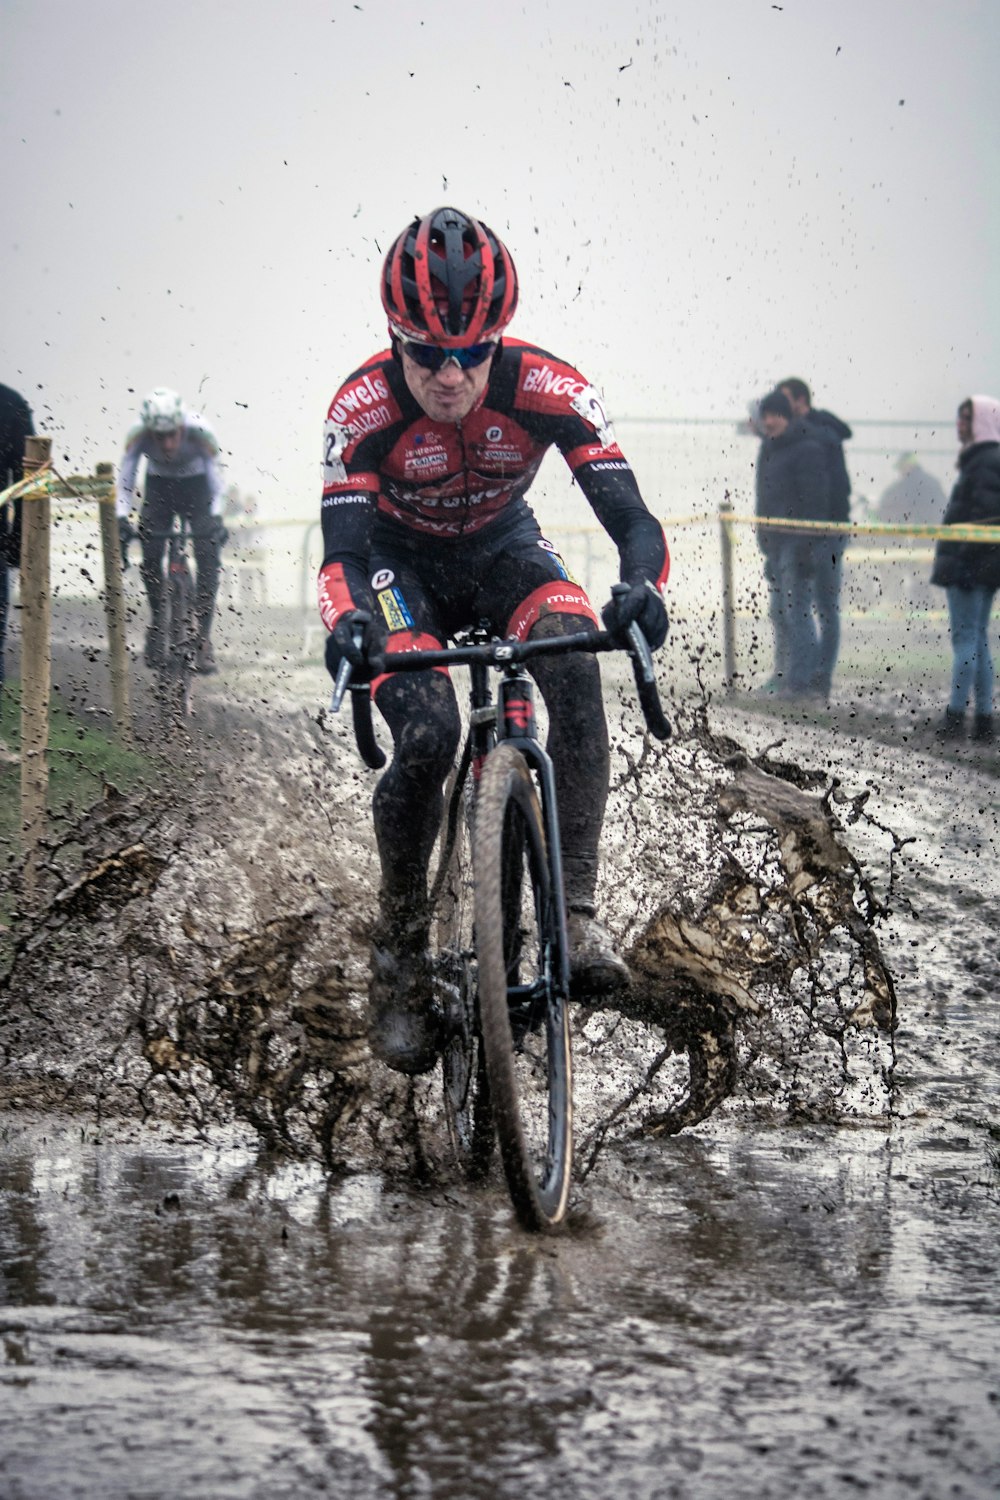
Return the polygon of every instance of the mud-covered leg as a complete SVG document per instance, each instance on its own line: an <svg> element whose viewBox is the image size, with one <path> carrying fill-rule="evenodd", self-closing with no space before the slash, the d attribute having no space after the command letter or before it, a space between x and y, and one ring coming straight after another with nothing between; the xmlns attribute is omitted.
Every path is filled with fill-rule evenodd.
<svg viewBox="0 0 1000 1500"><path fill-rule="evenodd" d="M546 704L549 720L547 747L554 765L561 834L573 988L578 994L603 995L620 991L629 981L628 971L603 925L596 920L595 895L598 870L598 847L608 793L610 760L608 735L598 665L594 656L574 653L535 662L531 668ZM551 614L540 620L531 633L533 638L576 633L589 628L590 621L570 614Z"/></svg>
<svg viewBox="0 0 1000 1500"><path fill-rule="evenodd" d="M442 815L443 785L456 753L461 724L450 680L439 672L392 676L379 686L375 700L393 735L394 759L377 785L373 800L373 814L382 875L378 918L373 936L370 1000L370 1040L373 1051L390 1066L412 1075L432 1068L437 1055L440 1029L432 1007L432 988L428 946L429 912L427 886L428 863Z"/></svg>

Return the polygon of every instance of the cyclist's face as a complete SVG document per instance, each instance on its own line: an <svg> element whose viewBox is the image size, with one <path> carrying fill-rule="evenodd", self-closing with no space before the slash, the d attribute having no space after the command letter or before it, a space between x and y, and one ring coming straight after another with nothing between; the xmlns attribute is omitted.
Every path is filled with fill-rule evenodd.
<svg viewBox="0 0 1000 1500"><path fill-rule="evenodd" d="M401 350L402 369L408 388L424 411L434 421L459 422L471 412L486 391L493 360L486 359L482 364L467 370L461 370L454 361L448 361L437 371L427 371Z"/></svg>
<svg viewBox="0 0 1000 1500"><path fill-rule="evenodd" d="M178 428L170 432L163 432L155 434L155 439L163 457L169 459L173 458L179 450L181 439L181 433Z"/></svg>

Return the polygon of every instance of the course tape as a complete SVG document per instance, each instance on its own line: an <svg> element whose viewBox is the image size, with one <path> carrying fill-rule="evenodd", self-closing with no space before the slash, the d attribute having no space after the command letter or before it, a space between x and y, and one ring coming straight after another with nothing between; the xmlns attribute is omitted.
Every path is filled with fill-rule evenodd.
<svg viewBox="0 0 1000 1500"><path fill-rule="evenodd" d="M722 512L718 518L725 525L747 525L757 527L768 527L784 531L815 532L824 535L906 537L994 543L1000 543L1000 525L919 525L880 523L839 523L823 521L792 520L753 516L738 516Z"/></svg>
<svg viewBox="0 0 1000 1500"><path fill-rule="evenodd" d="M38 471L0 492L0 505L13 500L25 501L55 496L61 498L96 499L101 503L114 503L114 482L112 478L85 476L72 476L68 480L59 475L51 465L46 465Z"/></svg>

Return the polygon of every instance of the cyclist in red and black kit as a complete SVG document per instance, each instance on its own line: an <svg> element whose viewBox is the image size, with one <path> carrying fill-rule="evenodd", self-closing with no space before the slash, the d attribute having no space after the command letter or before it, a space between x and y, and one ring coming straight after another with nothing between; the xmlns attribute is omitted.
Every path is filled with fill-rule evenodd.
<svg viewBox="0 0 1000 1500"><path fill-rule="evenodd" d="M334 676L344 657L371 679L371 693L393 736L394 758L374 790L373 809L382 876L379 914L373 937L369 1035L374 1053L399 1071L418 1074L433 1066L439 1044L428 954L427 866L442 813L443 785L460 743L460 717L451 680L444 669L387 676L381 669L383 652L439 647L454 630L485 620L500 638L557 635L598 627L595 611L540 529L524 497L548 448L558 446L598 519L617 545L627 594L605 607L605 622L618 630L637 620L654 650L663 644L669 626L661 592L670 563L662 528L647 509L595 389L571 366L531 344L502 336L517 307L518 281L510 252L487 226L451 207L412 221L393 243L384 262L381 291L392 345L352 373L330 404L325 431L320 610L327 629L326 664ZM531 668L547 707L561 824L574 991L608 995L628 983L628 972L594 910L599 842L609 781L608 741L597 661L580 653L540 660Z"/></svg>

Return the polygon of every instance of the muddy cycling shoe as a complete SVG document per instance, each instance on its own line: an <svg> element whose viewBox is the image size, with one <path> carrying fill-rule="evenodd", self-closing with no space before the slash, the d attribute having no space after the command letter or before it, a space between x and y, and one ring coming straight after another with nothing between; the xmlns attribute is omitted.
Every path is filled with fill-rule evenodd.
<svg viewBox="0 0 1000 1500"><path fill-rule="evenodd" d="M630 985L630 976L628 968L616 950L612 939L605 927L592 914L570 910L567 923L570 957L570 972L571 992L574 998L584 999L588 996L606 996L620 993Z"/></svg>
<svg viewBox="0 0 1000 1500"><path fill-rule="evenodd" d="M196 642L194 666L196 672L201 675L208 675L215 674L218 669L211 641L208 637L202 637Z"/></svg>
<svg viewBox="0 0 1000 1500"><path fill-rule="evenodd" d="M152 670L157 670L164 665L165 657L163 638L161 631L154 625L149 625L146 630L143 658L146 667Z"/></svg>
<svg viewBox="0 0 1000 1500"><path fill-rule="evenodd" d="M434 1002L433 980L430 959L425 950L412 953L397 953L374 942L371 948L371 978L369 988L369 1045L374 1056L396 1071L412 1076L428 1072L435 1065L442 1043L442 1024L440 1014Z"/></svg>

